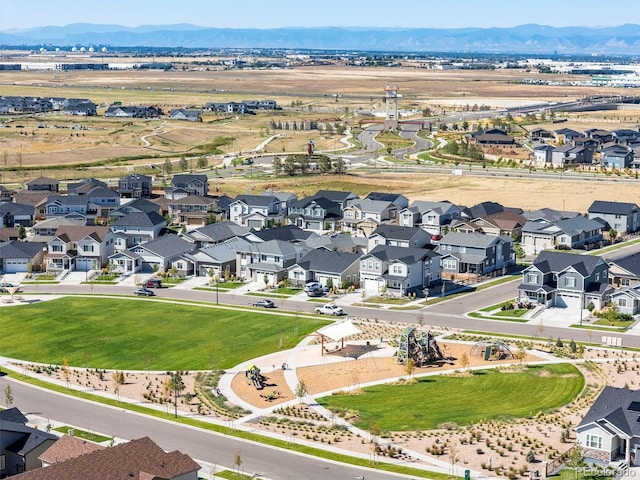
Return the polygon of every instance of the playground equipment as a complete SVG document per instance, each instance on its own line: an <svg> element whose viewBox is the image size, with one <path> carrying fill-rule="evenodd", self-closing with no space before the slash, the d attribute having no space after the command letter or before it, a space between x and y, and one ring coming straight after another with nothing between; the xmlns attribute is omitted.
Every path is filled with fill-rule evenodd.
<svg viewBox="0 0 640 480"><path fill-rule="evenodd" d="M506 343L498 340L483 340L474 344L471 350L471 354L475 356L482 356L485 361L498 360L510 358L514 358L513 354Z"/></svg>
<svg viewBox="0 0 640 480"><path fill-rule="evenodd" d="M307 155L310 156L314 154L315 149L315 145L312 139L309 139L307 144L306 147L307 151Z"/></svg>
<svg viewBox="0 0 640 480"><path fill-rule="evenodd" d="M438 361L449 362L448 358L445 358L436 342L435 337L429 332L416 332L415 327L406 327L401 334L397 354L396 363L405 365L409 359L413 360L416 366L421 366Z"/></svg>
<svg viewBox="0 0 640 480"><path fill-rule="evenodd" d="M261 374L259 369L256 365L252 365L244 372L247 378L254 386L257 390L261 390L265 387L266 377Z"/></svg>

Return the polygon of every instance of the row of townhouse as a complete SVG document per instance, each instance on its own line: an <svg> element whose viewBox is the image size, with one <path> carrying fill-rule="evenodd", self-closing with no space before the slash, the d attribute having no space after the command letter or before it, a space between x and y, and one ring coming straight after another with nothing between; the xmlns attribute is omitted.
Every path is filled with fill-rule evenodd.
<svg viewBox="0 0 640 480"><path fill-rule="evenodd" d="M553 132L537 128L529 132L532 138L541 142L533 148L534 161L540 166L547 166L564 168L568 166L596 164L608 169L640 168L640 130L622 129L610 131L598 129L590 129L580 132L566 128L559 129ZM549 140L555 144L548 144Z"/></svg>
<svg viewBox="0 0 640 480"><path fill-rule="evenodd" d="M67 115L82 116L96 116L96 104L88 99L80 98L37 97L5 96L0 96L0 114L6 115L11 114L39 113L50 112L60 112Z"/></svg>

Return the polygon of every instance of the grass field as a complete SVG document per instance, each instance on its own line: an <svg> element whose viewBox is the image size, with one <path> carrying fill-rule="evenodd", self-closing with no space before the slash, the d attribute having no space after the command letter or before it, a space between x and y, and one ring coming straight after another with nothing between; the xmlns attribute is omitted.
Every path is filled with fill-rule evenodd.
<svg viewBox="0 0 640 480"><path fill-rule="evenodd" d="M421 378L417 383L408 385L380 385L364 388L362 395L334 395L318 399L318 403L332 409L346 409L359 412L359 417L356 426L366 429L374 422L381 431L408 431L433 429L446 422L453 422L459 425L467 425L483 420L513 417L529 417L567 404L580 393L584 385L584 379L577 369L569 364L530 366L518 373L507 373L496 370L475 371L471 376L438 376Z"/></svg>
<svg viewBox="0 0 640 480"><path fill-rule="evenodd" d="M48 364L62 364L65 355L71 366L133 370L192 370L230 367L243 361L282 349L291 348L305 336L326 323L309 317L298 317L252 311L244 311L131 299L112 299L68 297L29 305L3 308L0 318L0 350L4 356Z"/></svg>

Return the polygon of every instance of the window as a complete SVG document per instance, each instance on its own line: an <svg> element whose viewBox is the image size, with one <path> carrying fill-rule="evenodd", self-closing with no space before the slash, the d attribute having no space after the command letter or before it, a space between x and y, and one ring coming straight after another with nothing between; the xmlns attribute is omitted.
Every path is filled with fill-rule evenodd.
<svg viewBox="0 0 640 480"><path fill-rule="evenodd" d="M626 278L620 280L622 281L620 282L622 286L630 286L630 279Z"/></svg>
<svg viewBox="0 0 640 480"><path fill-rule="evenodd" d="M460 246L459 248L459 252L462 253L466 253L466 246Z"/></svg>
<svg viewBox="0 0 640 480"><path fill-rule="evenodd" d="M94 252L94 245L84 245L83 247L83 251L86 252Z"/></svg>
<svg viewBox="0 0 640 480"><path fill-rule="evenodd" d="M456 261L452 259L445 259L443 262L443 268L447 270L455 270L456 268Z"/></svg>
<svg viewBox="0 0 640 480"><path fill-rule="evenodd" d="M538 275L535 273L529 273L527 276L527 283L536 284L538 283Z"/></svg>
<svg viewBox="0 0 640 480"><path fill-rule="evenodd" d="M52 245L52 252L63 252L63 248L62 245L61 245L56 244Z"/></svg>
<svg viewBox="0 0 640 480"><path fill-rule="evenodd" d="M586 438L586 446L589 448L602 449L602 438L601 436L591 435L587 435Z"/></svg>
<svg viewBox="0 0 640 480"><path fill-rule="evenodd" d="M403 272L402 266L400 265L393 265L392 269L392 273L395 274L402 274Z"/></svg>
<svg viewBox="0 0 640 480"><path fill-rule="evenodd" d="M566 287L574 287L576 286L576 282L574 277L566 277L564 283Z"/></svg>
<svg viewBox="0 0 640 480"><path fill-rule="evenodd" d="M625 298L619 298L618 301L618 306L621 307L626 307L627 305L627 299Z"/></svg>

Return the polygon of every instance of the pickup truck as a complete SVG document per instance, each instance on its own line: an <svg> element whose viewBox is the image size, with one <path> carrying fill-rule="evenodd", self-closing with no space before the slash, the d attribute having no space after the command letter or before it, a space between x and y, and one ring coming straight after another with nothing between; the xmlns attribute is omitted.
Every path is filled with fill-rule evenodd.
<svg viewBox="0 0 640 480"><path fill-rule="evenodd" d="M344 312L342 308L334 304L326 304L319 307L315 308L315 312L319 314L326 314L330 315L339 316L344 315Z"/></svg>

